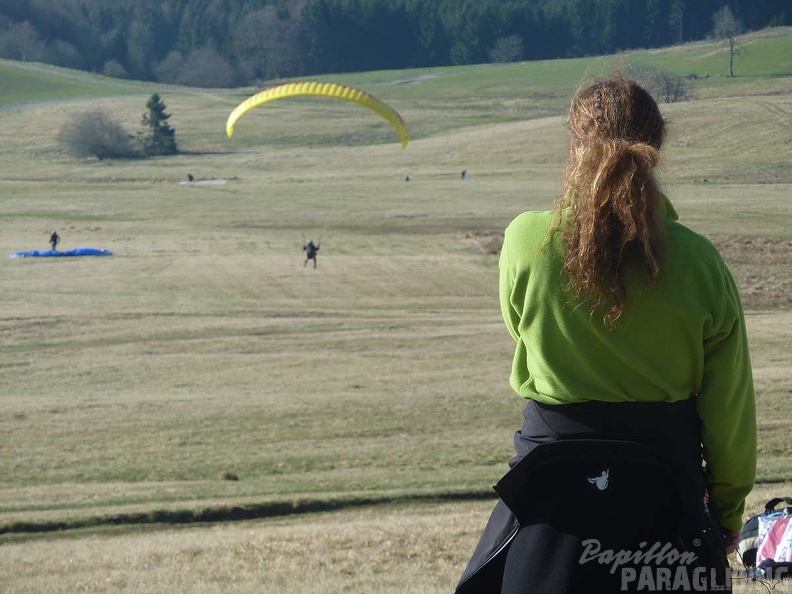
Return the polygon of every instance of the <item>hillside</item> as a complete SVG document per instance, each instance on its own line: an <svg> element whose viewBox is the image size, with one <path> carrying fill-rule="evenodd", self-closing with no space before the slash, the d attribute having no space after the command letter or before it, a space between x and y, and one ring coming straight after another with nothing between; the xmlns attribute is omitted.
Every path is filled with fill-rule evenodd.
<svg viewBox="0 0 792 594"><path fill-rule="evenodd" d="M703 98L788 93L792 85L792 27L778 27L745 35L741 38L742 52L736 59L735 78L728 78L728 49L722 42L712 41L692 43L654 50L641 50L600 57L418 69L337 74L268 81L272 84L294 80L318 80L343 83L363 88L399 105L402 109L430 109L431 116L414 127L431 131L478 123L485 117L503 121L530 118L562 113L575 87L583 77L600 75L618 68L629 72L629 66L640 69L660 70L686 79L692 98ZM246 97L253 89L203 91L188 87L136 82L34 63L0 60L0 107L26 103L75 98L143 94L166 88L168 94L208 95L232 101Z"/></svg>
<svg viewBox="0 0 792 594"><path fill-rule="evenodd" d="M21 62L0 61L0 121L5 137L0 149L0 253L47 247L48 234L58 229L65 249L82 245L111 249L111 259L47 261L0 257L4 289L0 298L0 368L4 377L0 406L0 528L23 531L115 522L164 522L312 510L362 503L486 497L505 467L522 405L506 384L512 347L496 303L499 235L515 214L552 205L567 151L563 119L570 98L582 77L631 64L659 67L687 79L691 100L661 105L670 127L661 179L685 223L710 238L725 255L740 288L746 306L759 405L761 481L785 491L792 477L787 406L792 383L791 335L792 179L789 127L792 111L791 27L746 35L734 78L725 77L727 57L721 44L706 42L592 58L326 75L316 78L359 86L396 106L411 128L411 144L403 151L394 132L370 112L340 101L302 100L276 102L243 117L232 140L225 137L225 120L232 108L257 88L217 90L133 82ZM57 142L58 131L77 112L101 107L134 132L151 92L162 94L183 152L173 157L106 161L74 160ZM21 542L19 556L2 567L19 591L25 591L32 555ZM304 267L303 236L323 241L318 268ZM228 182L217 186L182 185L189 175ZM82 576L69 574L61 591L77 591ZM388 592L346 583L336 591ZM367 550L352 533L349 550ZM232 579L224 568L217 583ZM472 182L459 182L463 168ZM0 534L0 545L16 536Z"/></svg>
<svg viewBox="0 0 792 594"><path fill-rule="evenodd" d="M95 75L79 71L35 63L0 60L0 108L14 105L46 101L108 96L123 94L139 93L141 89L140 83Z"/></svg>

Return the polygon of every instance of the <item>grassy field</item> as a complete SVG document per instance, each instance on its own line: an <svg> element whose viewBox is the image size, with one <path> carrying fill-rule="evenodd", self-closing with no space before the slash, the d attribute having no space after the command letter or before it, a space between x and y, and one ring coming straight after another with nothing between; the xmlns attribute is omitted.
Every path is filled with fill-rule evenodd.
<svg viewBox="0 0 792 594"><path fill-rule="evenodd" d="M662 180L684 223L712 238L733 270L745 303L759 407L759 486L749 502L753 513L772 495L791 495L792 258L792 29L749 35L732 80L717 74L726 50L712 42L596 59L328 76L323 79L365 87L393 104L410 124L412 143L402 152L396 133L371 113L341 102L302 100L278 102L243 117L232 140L224 136L225 117L252 89L213 91L143 85L33 65L0 62L0 276L0 533L24 526L100 524L105 520L252 507L383 502L377 506L202 527L100 527L62 532L0 534L0 592L261 592L297 593L322 587L327 592L447 592L454 587L493 501L429 502L432 497L482 497L505 470L523 404L507 387L512 347L497 306L497 255L500 233L515 214L552 205L565 155L563 115L581 77L626 63L650 63L698 79L690 81L694 101L661 106L670 126ZM150 93L163 95L183 153L175 157L111 162L75 161L60 150L56 134L75 112L101 107L135 131ZM7 259L17 250L46 249L53 228L62 236L61 249L87 246L111 249L109 258ZM303 268L302 234L322 241L318 269ZM188 175L227 180L219 186L182 185ZM459 182L464 168L472 181Z"/></svg>

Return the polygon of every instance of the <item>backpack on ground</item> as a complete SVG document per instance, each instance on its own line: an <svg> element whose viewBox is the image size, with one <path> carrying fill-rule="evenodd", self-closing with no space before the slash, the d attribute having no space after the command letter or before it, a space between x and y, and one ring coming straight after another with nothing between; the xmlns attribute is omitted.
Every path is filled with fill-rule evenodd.
<svg viewBox="0 0 792 594"><path fill-rule="evenodd" d="M739 537L738 550L746 567L755 568L770 576L780 579L786 577L792 577L792 497L777 497L768 501L763 512L752 517L744 524ZM775 509L782 502L788 504L785 508Z"/></svg>

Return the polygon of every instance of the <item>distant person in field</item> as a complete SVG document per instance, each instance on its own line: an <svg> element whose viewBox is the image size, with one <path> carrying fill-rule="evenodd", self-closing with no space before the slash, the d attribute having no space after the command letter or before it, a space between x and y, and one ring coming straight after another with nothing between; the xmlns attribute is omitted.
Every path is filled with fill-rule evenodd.
<svg viewBox="0 0 792 594"><path fill-rule="evenodd" d="M754 389L744 315L735 282L720 255L707 239L678 222L677 213L655 178L666 127L657 103L648 92L631 80L616 76L581 89L573 100L568 116L569 159L554 210L520 213L506 228L498 267L501 314L514 345L509 384L526 402L522 428L513 435L516 454L498 487L499 500L457 587L456 594L566 594L652 591L731 591L727 555L735 550L747 496L754 486L757 452ZM668 546L679 555L688 550L695 558L687 565L670 560L661 564L638 554ZM625 550L632 559L612 563ZM594 463L586 455L607 452ZM690 587L670 586L686 579Z"/></svg>
<svg viewBox="0 0 792 594"><path fill-rule="evenodd" d="M466 181L468 180L467 175L467 171L465 170L463 170L460 175L461 182L462 181Z"/></svg>
<svg viewBox="0 0 792 594"><path fill-rule="evenodd" d="M53 231L53 232L50 237L49 241L52 247L52 251L56 251L58 243L60 242L60 237L56 231Z"/></svg>
<svg viewBox="0 0 792 594"><path fill-rule="evenodd" d="M315 269L317 266L317 253L320 248L319 244L314 244L313 240L309 240L307 244L304 244L303 249L306 253L304 264L304 268L306 266L309 260L313 260L314 265L313 266Z"/></svg>

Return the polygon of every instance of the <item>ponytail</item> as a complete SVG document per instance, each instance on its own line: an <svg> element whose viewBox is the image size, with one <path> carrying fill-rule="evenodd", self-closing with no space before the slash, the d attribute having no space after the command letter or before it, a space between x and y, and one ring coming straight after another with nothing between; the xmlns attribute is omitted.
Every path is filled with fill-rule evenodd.
<svg viewBox="0 0 792 594"><path fill-rule="evenodd" d="M570 160L565 173L563 193L557 204L559 220L566 249L565 268L573 294L582 299L592 299L592 313L605 308L603 319L606 326L612 328L623 312L627 301L625 275L629 267L638 267L646 273L649 283L660 275L664 238L658 185L653 172L659 161L664 126L655 102L641 87L631 81L618 80L601 83L583 91L573 102L569 122L571 142Z"/></svg>

